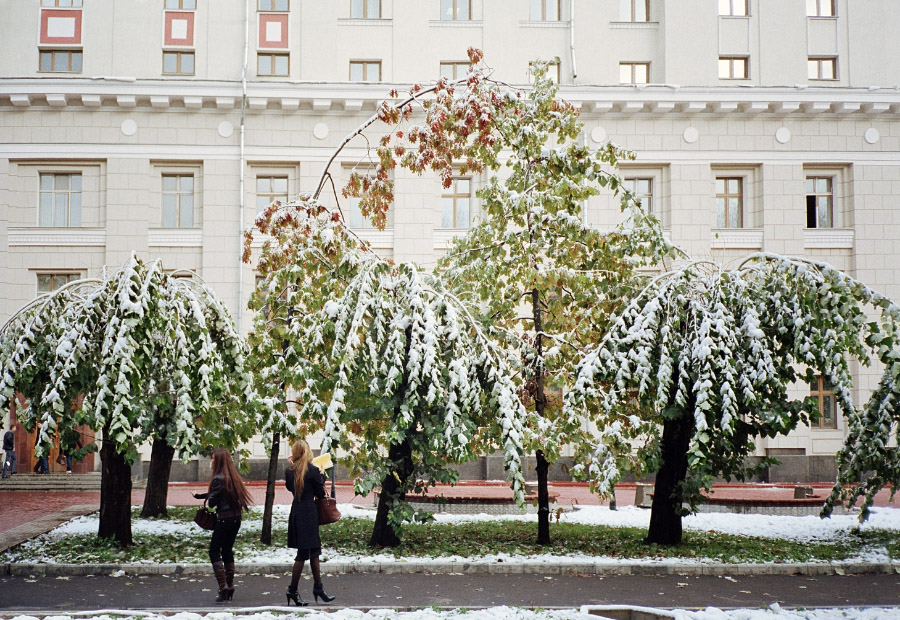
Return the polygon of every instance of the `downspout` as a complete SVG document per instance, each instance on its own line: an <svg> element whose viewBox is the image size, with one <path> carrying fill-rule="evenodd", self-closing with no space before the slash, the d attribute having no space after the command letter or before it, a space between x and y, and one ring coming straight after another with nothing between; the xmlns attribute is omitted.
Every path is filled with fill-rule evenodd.
<svg viewBox="0 0 900 620"><path fill-rule="evenodd" d="M247 78L249 47L249 18L250 14L249 7L250 0L245 0L244 13L244 24L245 28L244 41L244 49L241 82L242 91L240 125L240 142L239 151L240 155L239 176L239 209L238 264L237 297L238 301L236 325L238 333L242 335L243 297L243 240L245 200L245 115L247 100Z"/></svg>
<svg viewBox="0 0 900 620"><path fill-rule="evenodd" d="M574 0L570 0L570 29L569 27L570 35L570 56L572 72L573 85L577 74L575 55L574 21Z"/></svg>

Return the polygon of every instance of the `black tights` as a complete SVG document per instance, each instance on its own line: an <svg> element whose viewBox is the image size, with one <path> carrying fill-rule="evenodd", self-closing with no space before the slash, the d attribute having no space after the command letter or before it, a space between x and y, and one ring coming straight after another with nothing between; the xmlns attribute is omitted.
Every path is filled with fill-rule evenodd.
<svg viewBox="0 0 900 620"><path fill-rule="evenodd" d="M210 562L215 563L221 561L234 564L233 546L237 535L241 525L241 521L240 517L218 518L210 540L209 553Z"/></svg>
<svg viewBox="0 0 900 620"><path fill-rule="evenodd" d="M295 593L297 590L299 581L301 577L305 562L305 560L295 560L293 564L290 587L289 589ZM314 584L318 585L322 583L320 571L320 567L319 556L310 557L309 561L314 580Z"/></svg>

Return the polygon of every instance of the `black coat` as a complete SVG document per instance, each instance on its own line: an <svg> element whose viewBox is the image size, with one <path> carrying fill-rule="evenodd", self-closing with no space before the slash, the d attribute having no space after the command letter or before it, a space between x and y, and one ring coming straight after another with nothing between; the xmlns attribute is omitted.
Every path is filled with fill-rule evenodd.
<svg viewBox="0 0 900 620"><path fill-rule="evenodd" d="M318 517L314 497L325 498L324 476L315 465L310 463L306 472L302 494L298 497L294 490L294 469L288 468L285 472L285 486L294 496L289 517L288 532L288 547L299 549L313 549L322 547L319 535Z"/></svg>
<svg viewBox="0 0 900 620"><path fill-rule="evenodd" d="M240 516L240 507L237 500L227 491L225 483L224 476L218 475L213 478L208 493L196 494L196 499L207 499L208 506L217 508L217 514L228 511L238 511L237 516Z"/></svg>

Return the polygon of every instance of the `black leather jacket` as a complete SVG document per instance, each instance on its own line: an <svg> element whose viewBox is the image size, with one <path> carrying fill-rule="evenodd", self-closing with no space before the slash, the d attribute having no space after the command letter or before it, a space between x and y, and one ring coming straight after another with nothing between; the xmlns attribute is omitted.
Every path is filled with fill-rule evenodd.
<svg viewBox="0 0 900 620"><path fill-rule="evenodd" d="M215 476L212 480L209 492L195 495L199 499L206 499L209 506L216 508L218 516L240 516L240 507L235 498L228 493L225 486L224 476Z"/></svg>

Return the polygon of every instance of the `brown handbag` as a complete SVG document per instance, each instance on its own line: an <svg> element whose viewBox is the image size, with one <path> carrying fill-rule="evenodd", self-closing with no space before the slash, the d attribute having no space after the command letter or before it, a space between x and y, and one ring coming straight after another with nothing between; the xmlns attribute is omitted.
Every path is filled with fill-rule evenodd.
<svg viewBox="0 0 900 620"><path fill-rule="evenodd" d="M215 528L217 520L217 515L206 507L206 500L204 500L203 506L199 507L194 517L194 522L204 530L212 530Z"/></svg>
<svg viewBox="0 0 900 620"><path fill-rule="evenodd" d="M336 499L327 496L323 498L316 498L315 500L318 517L318 525L325 525L333 523L339 520L341 515L337 507Z"/></svg>

